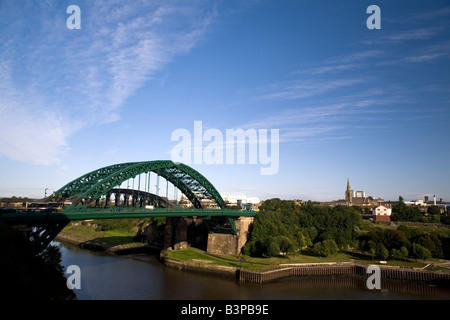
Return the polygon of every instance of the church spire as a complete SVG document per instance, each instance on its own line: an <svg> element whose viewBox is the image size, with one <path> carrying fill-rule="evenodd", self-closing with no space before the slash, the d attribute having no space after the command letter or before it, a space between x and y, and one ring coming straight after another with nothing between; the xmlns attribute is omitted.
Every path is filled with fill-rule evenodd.
<svg viewBox="0 0 450 320"><path fill-rule="evenodd" d="M345 200L351 202L353 202L353 191L351 189L349 181L349 179L348 177L347 184L347 189L345 193Z"/></svg>

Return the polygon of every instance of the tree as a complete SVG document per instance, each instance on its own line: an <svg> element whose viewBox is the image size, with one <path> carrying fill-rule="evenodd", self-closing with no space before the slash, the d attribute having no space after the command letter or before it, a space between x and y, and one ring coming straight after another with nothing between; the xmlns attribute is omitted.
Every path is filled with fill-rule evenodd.
<svg viewBox="0 0 450 320"><path fill-rule="evenodd" d="M370 255L372 259L374 259L376 252L376 243L372 240L368 240L366 244L368 254Z"/></svg>
<svg viewBox="0 0 450 320"><path fill-rule="evenodd" d="M389 256L389 252L386 248L382 243L377 243L376 248L376 253L379 258L383 260L386 260Z"/></svg>
<svg viewBox="0 0 450 320"><path fill-rule="evenodd" d="M320 256L322 256L327 257L328 255L335 254L338 252L338 248L336 244L333 240L329 239L327 239L316 243L313 248L313 252Z"/></svg>
<svg viewBox="0 0 450 320"><path fill-rule="evenodd" d="M401 247L401 249L397 249L393 248L392 251L392 257L396 260L406 260L408 256L408 251L405 247Z"/></svg>
<svg viewBox="0 0 450 320"><path fill-rule="evenodd" d="M309 234L303 231L299 231L297 235L298 248L302 249L309 246L312 246L312 242L310 238Z"/></svg>
<svg viewBox="0 0 450 320"><path fill-rule="evenodd" d="M277 242L273 241L271 242L270 242L269 246L268 246L266 254L270 257L274 257L280 254L280 248Z"/></svg>
<svg viewBox="0 0 450 320"><path fill-rule="evenodd" d="M441 210L439 206L433 206L435 205L428 207L427 212L431 221L432 222L437 223L441 222L440 221Z"/></svg>
<svg viewBox="0 0 450 320"><path fill-rule="evenodd" d="M419 236L418 236L413 239L414 243L418 244L427 249L428 249L433 257L441 257L443 256L442 247L442 243L438 236L437 235L433 233L434 234L423 234Z"/></svg>
<svg viewBox="0 0 450 320"><path fill-rule="evenodd" d="M324 246L322 241L318 241L320 242L316 242L313 247L313 251L316 255L323 256L327 256L327 254L325 252Z"/></svg>
<svg viewBox="0 0 450 320"><path fill-rule="evenodd" d="M429 259L431 256L431 254L429 250L419 244L413 243L412 248L413 255L417 258L423 260Z"/></svg>
<svg viewBox="0 0 450 320"><path fill-rule="evenodd" d="M388 243L384 245L388 248L395 248L399 249L402 247L406 247L406 248L410 247L410 242L406 236L405 233L397 229L398 230L390 230L385 232L389 233L387 235Z"/></svg>
<svg viewBox="0 0 450 320"><path fill-rule="evenodd" d="M433 205L429 207L428 206L427 213L430 215L440 215L441 211L440 207L439 206L435 206Z"/></svg>
<svg viewBox="0 0 450 320"><path fill-rule="evenodd" d="M276 239L276 241L279 247L279 252L281 252L287 254L291 253L295 251L295 246L294 244L288 237L284 236L278 236Z"/></svg>
<svg viewBox="0 0 450 320"><path fill-rule="evenodd" d="M391 219L394 221L421 221L422 219L421 212L419 208L415 207L411 207L406 205L403 200L403 197L399 196L399 202L392 207L392 212Z"/></svg>

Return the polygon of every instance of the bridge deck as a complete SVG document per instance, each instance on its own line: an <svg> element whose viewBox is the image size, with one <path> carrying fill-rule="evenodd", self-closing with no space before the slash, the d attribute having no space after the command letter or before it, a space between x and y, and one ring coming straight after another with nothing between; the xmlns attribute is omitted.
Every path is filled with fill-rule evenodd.
<svg viewBox="0 0 450 320"><path fill-rule="evenodd" d="M241 217L239 216L254 217L258 213L254 211L246 211L226 209L184 209L176 208L172 209L162 208L147 209L143 208L95 208L89 208L81 206L80 208L68 210L66 209L61 210L49 209L36 210L14 209L0 211L0 220L9 223L26 223L52 221L69 221L95 219L109 219L132 218L165 217L204 217L208 218L221 216L226 217Z"/></svg>

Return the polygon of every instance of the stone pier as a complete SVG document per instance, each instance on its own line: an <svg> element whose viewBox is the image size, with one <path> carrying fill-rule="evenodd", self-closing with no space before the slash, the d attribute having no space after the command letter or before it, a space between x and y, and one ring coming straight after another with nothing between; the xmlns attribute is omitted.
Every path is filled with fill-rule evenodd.
<svg viewBox="0 0 450 320"><path fill-rule="evenodd" d="M206 229L202 224L202 218L172 218L168 217L166 220L164 242L164 250L182 250L192 246L204 249L209 253L215 254L239 256L242 248L246 243L248 239L251 226L253 222L254 217L242 217L236 218L235 223L237 235L232 234L214 233L207 233Z"/></svg>
<svg viewBox="0 0 450 320"><path fill-rule="evenodd" d="M186 217L178 218L180 217L175 218L167 217L166 220L165 230L164 245L164 250L182 250L187 248L191 245L196 246L201 246L203 237L202 238L202 233L204 233L202 226L202 218L190 218Z"/></svg>
<svg viewBox="0 0 450 320"><path fill-rule="evenodd" d="M241 252L242 247L245 245L249 237L249 233L254 219L253 217L240 217L236 219L235 223L238 234L236 235L231 234L211 233L208 234L207 248L207 252L213 254L227 255L238 256Z"/></svg>

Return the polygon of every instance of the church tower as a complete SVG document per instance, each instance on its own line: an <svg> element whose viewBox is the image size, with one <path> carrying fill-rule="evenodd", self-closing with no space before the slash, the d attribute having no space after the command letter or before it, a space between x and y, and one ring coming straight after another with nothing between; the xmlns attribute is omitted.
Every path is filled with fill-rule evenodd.
<svg viewBox="0 0 450 320"><path fill-rule="evenodd" d="M348 178L347 184L347 188L345 192L345 200L349 202L353 202L353 190L351 190L350 183L349 184L349 180Z"/></svg>

